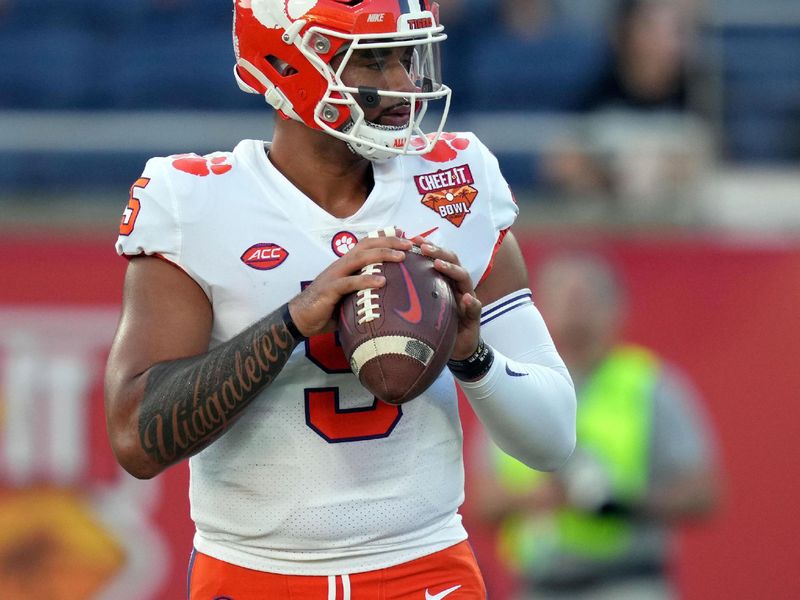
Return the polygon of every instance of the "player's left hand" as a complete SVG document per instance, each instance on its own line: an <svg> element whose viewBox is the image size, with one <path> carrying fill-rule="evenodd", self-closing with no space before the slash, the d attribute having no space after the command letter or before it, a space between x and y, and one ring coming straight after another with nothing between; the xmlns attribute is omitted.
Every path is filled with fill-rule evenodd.
<svg viewBox="0 0 800 600"><path fill-rule="evenodd" d="M434 259L434 268L452 281L458 308L459 320L457 336L454 348L450 358L454 360L462 360L467 358L475 352L479 343L480 325L480 320L482 305L475 295L474 287L468 271L461 266L457 255L453 252L434 245L422 238L418 237L411 240L420 247L423 254Z"/></svg>

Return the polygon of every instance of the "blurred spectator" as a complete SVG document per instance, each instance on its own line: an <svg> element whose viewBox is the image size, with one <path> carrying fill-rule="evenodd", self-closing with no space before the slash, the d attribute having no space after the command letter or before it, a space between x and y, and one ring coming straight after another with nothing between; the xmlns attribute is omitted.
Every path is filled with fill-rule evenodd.
<svg viewBox="0 0 800 600"><path fill-rule="evenodd" d="M578 447L562 471L550 474L533 471L489 445L482 464L485 471L473 509L476 515L499 526L499 550L507 564L521 574L526 586L520 598L542 600L655 600L675 597L668 580L671 527L682 522L708 514L715 504L718 492L714 444L698 403L697 394L684 375L650 350L619 341L625 301L617 276L608 263L593 255L566 254L553 257L542 266L538 275L538 304L574 380L578 394Z"/></svg>
<svg viewBox="0 0 800 600"><path fill-rule="evenodd" d="M687 72L688 38L686 32L688 14L683 5L674 0L622 0L612 30L611 39L614 57L600 83L587 98L585 107L593 109L611 106L633 108L683 110L687 108Z"/></svg>
<svg viewBox="0 0 800 600"><path fill-rule="evenodd" d="M689 223L697 216L698 204L704 178L710 171L713 159L713 140L709 125L700 117L688 113L666 112L662 113L622 110L595 113L575 122L571 129L562 131L551 140L542 158L541 172L545 187L560 200L579 200L585 207L589 201L597 204L616 218L649 218L676 223Z"/></svg>
<svg viewBox="0 0 800 600"><path fill-rule="evenodd" d="M639 216L648 215L660 217L683 214L683 208L691 211L704 170L708 165L712 151L710 133L701 118L690 110L688 87L690 32L695 9L684 0L622 0L610 35L613 57L599 81L582 100L582 107L590 112L573 131L566 132L552 144L543 161L543 178L554 194L580 197L599 196L611 201L611 207Z"/></svg>

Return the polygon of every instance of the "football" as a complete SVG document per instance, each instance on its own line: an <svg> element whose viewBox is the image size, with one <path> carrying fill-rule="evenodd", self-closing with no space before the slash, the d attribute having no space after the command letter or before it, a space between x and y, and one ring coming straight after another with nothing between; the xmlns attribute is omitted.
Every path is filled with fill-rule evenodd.
<svg viewBox="0 0 800 600"><path fill-rule="evenodd" d="M401 263L390 262L368 265L361 272L372 274L382 274L386 281L382 288L362 290L344 297L340 307L339 322L339 336L341 345L353 371L363 386L379 399L390 404L402 404L422 394L440 374L452 352L457 332L458 318L455 297L449 281L434 268L432 259L425 257L416 245Z"/></svg>

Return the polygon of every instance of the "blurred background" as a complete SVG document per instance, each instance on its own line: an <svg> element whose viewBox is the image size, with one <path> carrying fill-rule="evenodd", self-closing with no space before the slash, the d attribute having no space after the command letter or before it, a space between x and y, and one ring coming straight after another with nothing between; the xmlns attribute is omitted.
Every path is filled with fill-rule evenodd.
<svg viewBox="0 0 800 600"><path fill-rule="evenodd" d="M800 483L793 452L800 420L800 321L795 306L800 297L800 3L796 0L440 0L449 38L443 52L444 77L455 93L448 130L474 130L498 157L522 210L516 231L533 276L546 258L563 251L591 252L614 265L626 287L626 314L620 338L646 347L682 369L695 387L716 450L722 494L713 511L702 520L676 521L675 551L668 568L682 599L800 598L800 579L796 574L798 518L795 508ZM38 599L170 600L185 596L185 566L192 546L184 466L151 482L133 481L118 469L106 442L102 404L102 370L118 314L125 261L117 258L112 245L129 190L149 156L231 149L242 138L270 138L273 115L262 99L239 92L232 75L231 6L226 0L0 0L0 373L0 588L5 596ZM494 599L509 599L521 589L520 579L496 553L496 528L467 504L465 514ZM463 407L470 498L479 494L478 428L468 406Z"/></svg>

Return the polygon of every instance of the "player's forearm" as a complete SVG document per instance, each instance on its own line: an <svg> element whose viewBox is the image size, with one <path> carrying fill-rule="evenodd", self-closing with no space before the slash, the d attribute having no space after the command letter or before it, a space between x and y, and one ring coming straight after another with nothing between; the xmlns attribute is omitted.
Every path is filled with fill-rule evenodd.
<svg viewBox="0 0 800 600"><path fill-rule="evenodd" d="M145 477L154 475L167 467L195 454L219 438L260 392L270 385L286 363L300 338L290 332L283 306L227 342L200 356L159 363L148 370L138 413L137 436L143 457L142 472L132 474Z"/></svg>
<svg viewBox="0 0 800 600"><path fill-rule="evenodd" d="M561 466L569 457L575 446L575 394L571 384L563 375L550 368L539 365L515 362L495 351L494 363L487 376L476 382L461 382L461 386L472 407L496 444L507 453L533 468L541 470L553 470Z"/></svg>
<svg viewBox="0 0 800 600"><path fill-rule="evenodd" d="M486 343L493 348L494 357L491 370L477 381L462 383L462 387L473 408L493 439L503 450L531 467L541 470L552 470L562 465L575 447L576 407L575 391L568 372L554 345L541 316L533 304L529 290L519 290L485 307L482 315L481 334Z"/></svg>

